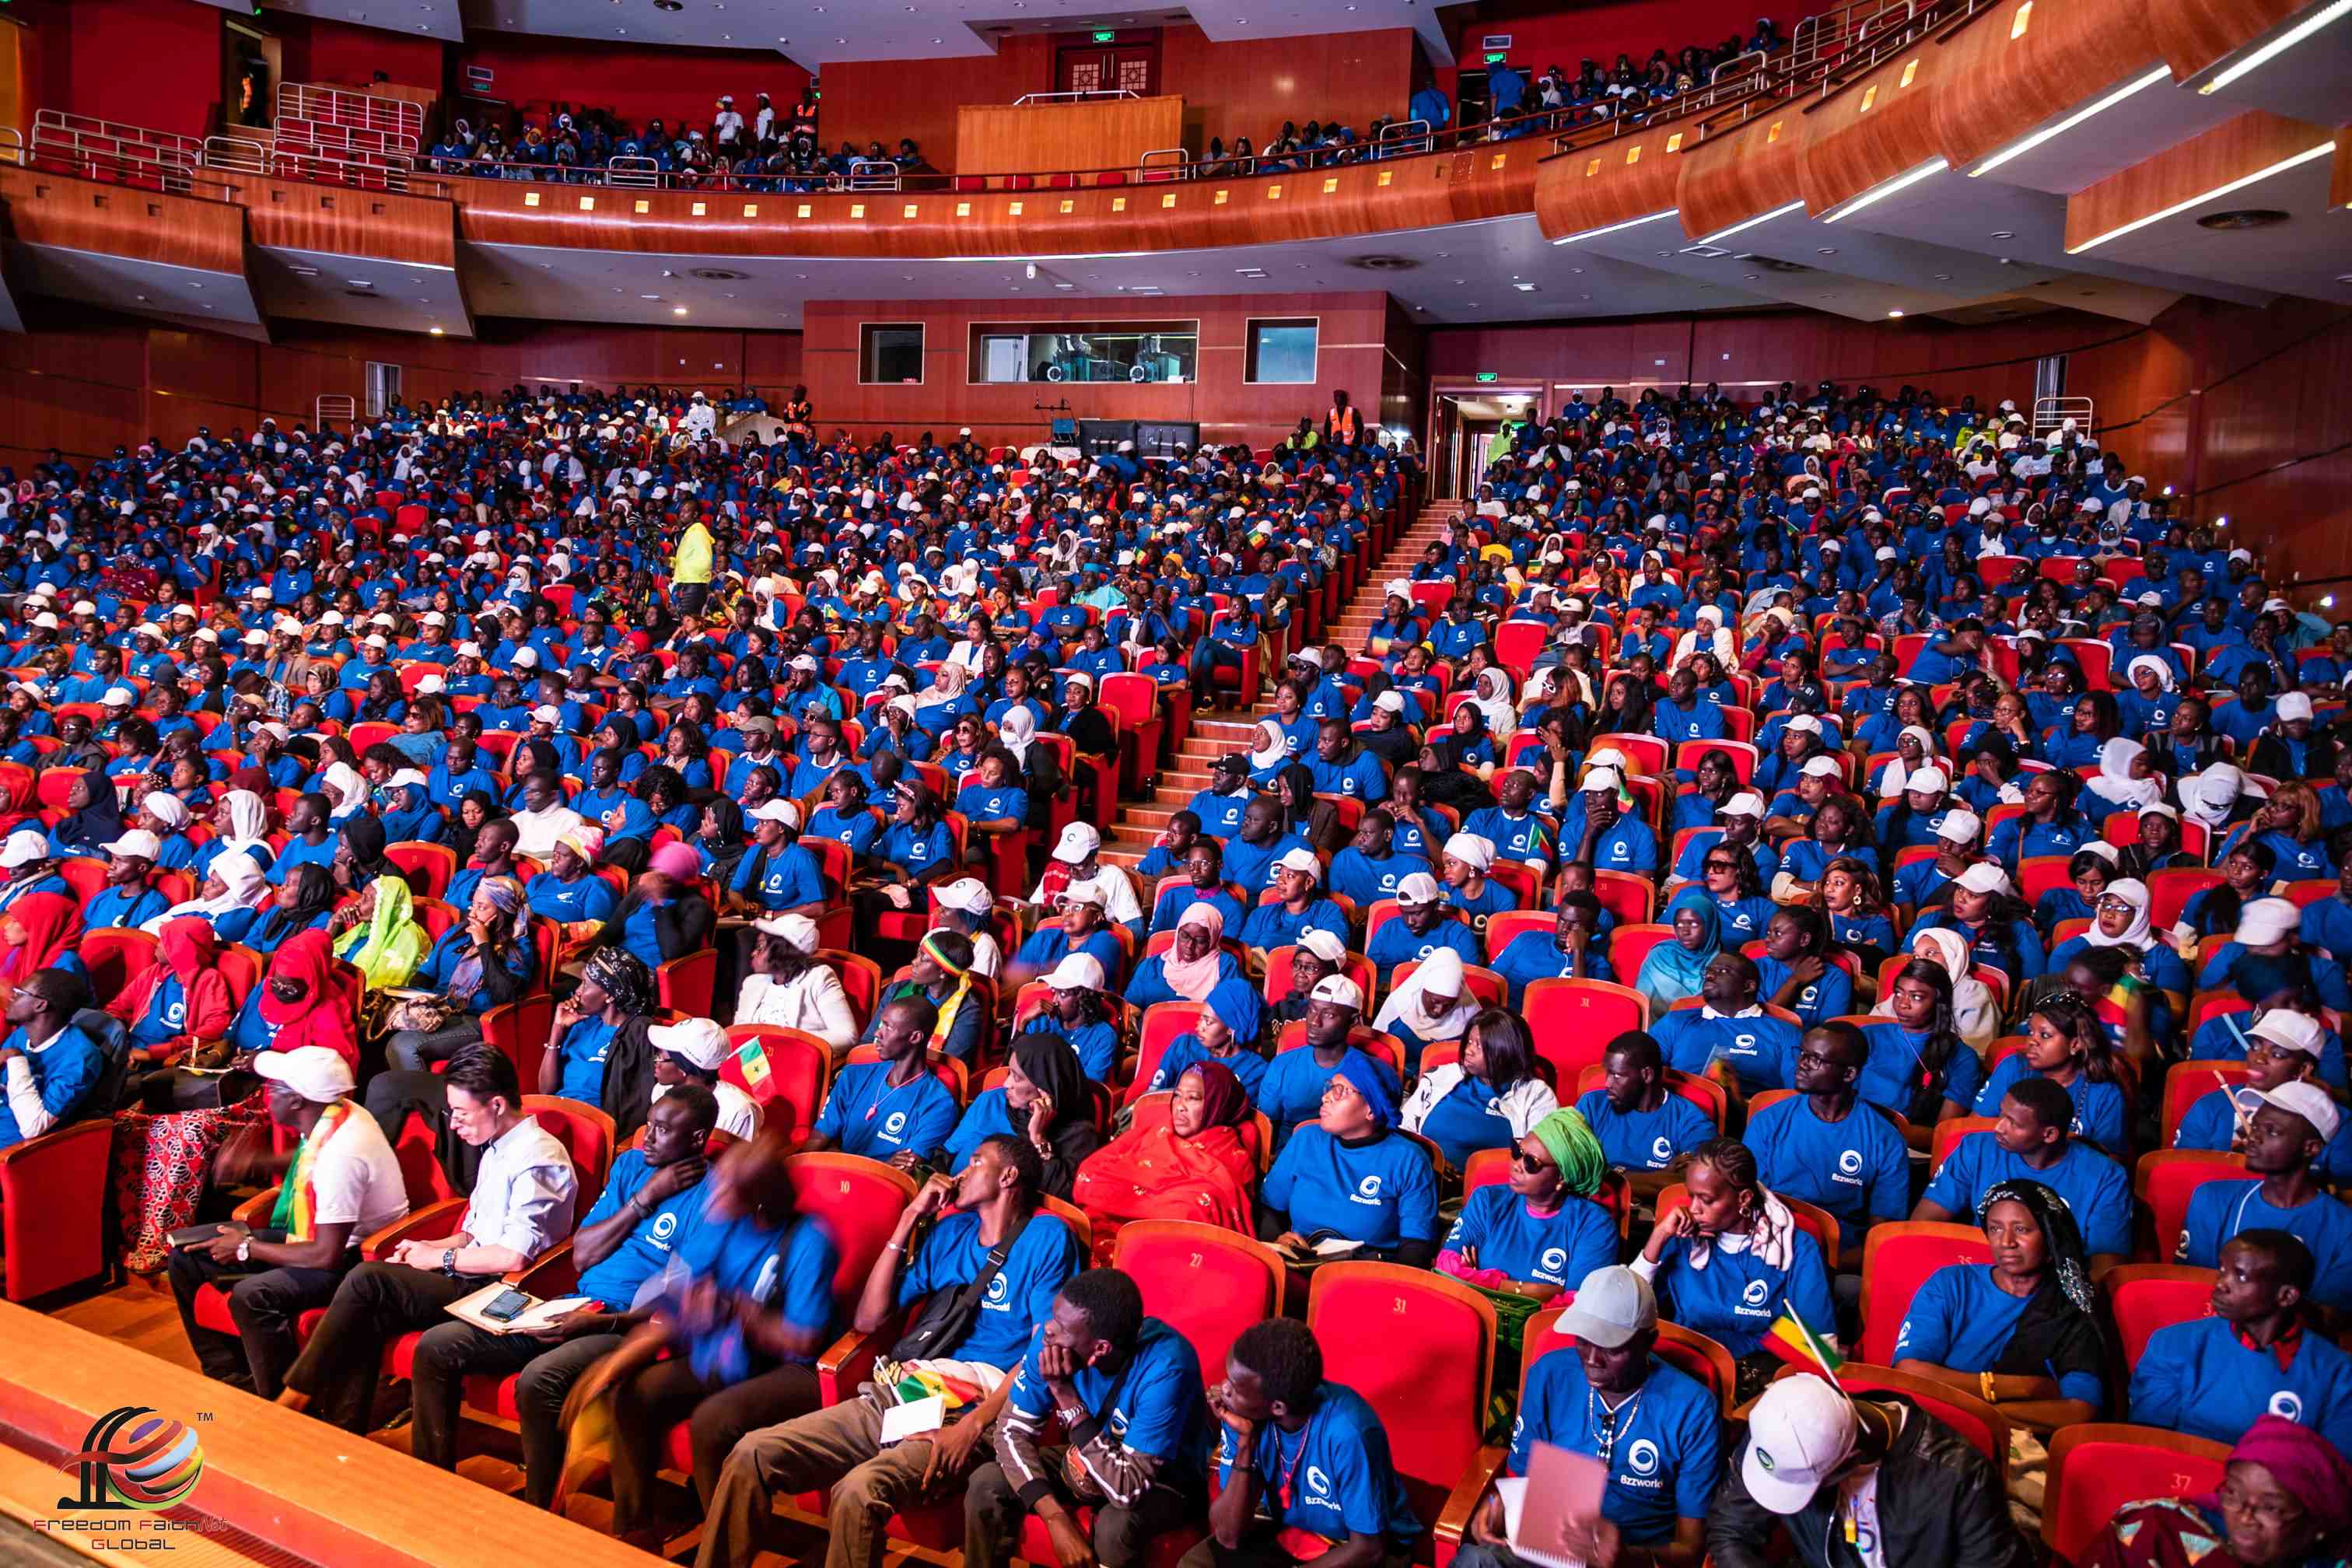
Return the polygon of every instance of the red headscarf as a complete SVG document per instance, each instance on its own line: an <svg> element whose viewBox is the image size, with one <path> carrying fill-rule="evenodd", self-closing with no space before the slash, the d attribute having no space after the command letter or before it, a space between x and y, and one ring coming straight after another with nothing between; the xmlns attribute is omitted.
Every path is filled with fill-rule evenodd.
<svg viewBox="0 0 2352 1568"><path fill-rule="evenodd" d="M29 893L9 907L8 915L24 931L24 942L0 962L0 978L20 983L38 970L54 965L61 955L72 949L81 934L83 921L80 906L68 895L53 893Z"/></svg>
<svg viewBox="0 0 2352 1568"><path fill-rule="evenodd" d="M262 983L258 1004L262 1018L275 1029L270 1048L280 1052L318 1045L336 1051L357 1071L359 1054L350 1002L335 972L329 936L322 931L311 929L289 938L277 949ZM271 984L279 980L294 980L303 986L303 994L292 1003L279 999Z"/></svg>
<svg viewBox="0 0 2352 1568"><path fill-rule="evenodd" d="M146 1016L156 992L167 978L177 978L185 1000L185 1030L163 1055L174 1054L185 1041L226 1037L235 1020L234 1000L226 981L215 966L216 937L211 923L199 917L182 917L170 921L162 929L158 958L132 977L117 996L106 1004L106 1011L129 1027L136 1026Z"/></svg>

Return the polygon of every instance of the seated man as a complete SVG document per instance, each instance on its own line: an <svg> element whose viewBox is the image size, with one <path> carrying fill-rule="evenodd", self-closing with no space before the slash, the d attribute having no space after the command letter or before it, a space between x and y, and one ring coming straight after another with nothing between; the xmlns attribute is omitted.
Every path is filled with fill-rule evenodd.
<svg viewBox="0 0 2352 1568"><path fill-rule="evenodd" d="M590 1300L548 1335L497 1335L454 1318L426 1330L415 1351L412 1375L412 1452L420 1461L454 1469L457 1411L466 1376L522 1373L516 1391L525 1471L525 1500L543 1509L552 1501L566 1447L560 1418L572 1385L605 1354L619 1348L632 1322L630 1309L641 1289L680 1257L698 1227L705 1201L706 1145L719 1113L715 1098L700 1085L683 1085L655 1102L646 1117L642 1145L618 1154L604 1190L572 1238L573 1260L581 1272L573 1293Z"/></svg>
<svg viewBox="0 0 2352 1568"><path fill-rule="evenodd" d="M1182 1556L1178 1568L1281 1568L1310 1558L1330 1568L1370 1568L1408 1555L1423 1530L1395 1468L1381 1417L1354 1389L1325 1380L1322 1353L1312 1331L1296 1319L1274 1318L1247 1328L1235 1340L1227 1358L1225 1380L1209 1391L1210 1408L1223 1425L1213 1459L1222 1487L1208 1510L1211 1536Z"/></svg>
<svg viewBox="0 0 2352 1568"><path fill-rule="evenodd" d="M1909 1159L1905 1140L1890 1120L1859 1100L1859 1079L1870 1054L1867 1040L1856 1025L1834 1018L1805 1032L1794 1065L1795 1094L1753 1113L1742 1141L1756 1153L1759 1178L1774 1192L1816 1205L1837 1217L1843 1261L1858 1270L1864 1233L1874 1221L1903 1219L1910 1189Z"/></svg>
<svg viewBox="0 0 2352 1568"><path fill-rule="evenodd" d="M317 1046L257 1054L252 1070L270 1084L267 1101L271 1122L301 1137L267 1228L256 1232L239 1225L221 1225L213 1240L171 1253L167 1266L184 1331L205 1374L275 1399L299 1349L295 1325L302 1310L328 1306L367 1237L406 1215L409 1206L399 1165L375 1121L349 1099L355 1085L350 1067L335 1050ZM196 1323L196 1291L214 1280L229 1285L227 1309L238 1332L232 1336Z"/></svg>
<svg viewBox="0 0 2352 1568"><path fill-rule="evenodd" d="M975 1470L966 1490L963 1552L969 1564L996 1564L1019 1538L1019 1519L1033 1512L1044 1522L1060 1560L1123 1568L1140 1561L1150 1542L1196 1517L1202 1498L1207 1426L1199 1359L1186 1337L1144 1312L1140 1291L1129 1275L1101 1268L1077 1275L1066 1284L1015 1374L995 1436L995 1458ZM1080 1505L1096 1510L1089 1531L1072 1511ZM1056 1420L1066 1446L1046 1453Z"/></svg>
<svg viewBox="0 0 2352 1568"><path fill-rule="evenodd" d="M1599 1460L1607 1469L1595 1531L1646 1552L1645 1561L1664 1568L1691 1568L1701 1559L1705 1519L1719 1468L1720 1421L1715 1395L1696 1380L1654 1356L1658 1308L1650 1285L1630 1268L1610 1266L1584 1276L1557 1328L1574 1338L1573 1348L1545 1352L1528 1369L1524 1401L1512 1431L1509 1473L1525 1476L1533 1444L1543 1441ZM1460 1568L1523 1568L1524 1561L1509 1548L1503 1500L1491 1489L1471 1516L1468 1543L1455 1560Z"/></svg>
<svg viewBox="0 0 2352 1568"><path fill-rule="evenodd" d="M1020 1363L1037 1326L1052 1313L1056 1295L1084 1260L1076 1237L1056 1215L1036 1212L1044 1164L1025 1140L999 1134L983 1140L960 1174L934 1174L905 1211L866 1281L853 1319L857 1332L876 1334L918 1300L939 1296L889 1354L902 1368L936 1369L957 1384L967 1409L936 1436L880 1445L883 1405L866 1394L742 1437L727 1459L709 1507L697 1568L749 1567L765 1537L774 1495L830 1489L828 1562L835 1568L879 1568L890 1514L920 1497L933 1482L961 1480L979 1458L982 1441L1013 1391L1007 1369ZM950 1343L925 1331L953 1296L971 1289L982 1296L975 1321ZM916 1227L951 1205L958 1211L932 1226L911 1263L907 1256Z"/></svg>
<svg viewBox="0 0 2352 1568"><path fill-rule="evenodd" d="M2132 1202L2129 1177L2115 1162L2069 1135L2074 1110L2065 1089L2039 1077L2021 1079L2004 1094L1994 1129L1963 1136L1911 1213L1912 1220L1967 1222L1977 1214L1979 1195L1998 1182L2021 1179L2041 1182L2066 1200L2095 1260L2121 1258L2131 1250ZM2200 1193L2224 1184L2210 1183Z"/></svg>
<svg viewBox="0 0 2352 1568"><path fill-rule="evenodd" d="M1416 871L1400 879L1396 896L1400 913L1381 924L1367 943L1366 953L1376 967L1378 980L1383 992L1391 985L1395 969L1406 962L1424 962L1442 948L1454 950L1466 964L1479 964L1484 957L1480 937L1457 911L1447 905L1434 876Z"/></svg>
<svg viewBox="0 0 2352 1568"><path fill-rule="evenodd" d="M2319 1432L2343 1451L2352 1452L2352 1357L2303 1321L2303 1307L2316 1270L2312 1252L2300 1239L2286 1231L2261 1228L2242 1231L2223 1246L2209 1315L2157 1330L2135 1363L2130 1387L2130 1420L2232 1445L2264 1414L2284 1416Z"/></svg>
<svg viewBox="0 0 2352 1568"><path fill-rule="evenodd" d="M1637 1030L1628 1030L1611 1041L1603 1055L1604 1078L1601 1085L1579 1097L1575 1108L1594 1131L1612 1166L1625 1172L1635 1191L1650 1196L1678 1177L1667 1173L1682 1155L1717 1134L1710 1119L1689 1100L1667 1090L1663 1056L1654 1037Z"/></svg>
<svg viewBox="0 0 2352 1568"><path fill-rule="evenodd" d="M406 1331L435 1328L445 1320L444 1309L506 1273L525 1267L572 1232L577 1175L563 1146L522 1109L516 1068L501 1050L478 1043L458 1048L444 1074L449 1130L482 1152L474 1188L457 1231L446 1237L404 1239L383 1260L361 1264L343 1279L318 1329L287 1373L278 1403L300 1411L317 1405L322 1417L356 1435L365 1435L385 1342Z"/></svg>
<svg viewBox="0 0 2352 1568"><path fill-rule="evenodd" d="M2199 1268L2217 1268L2222 1245L2249 1228L2277 1228L2294 1234L2309 1247L2317 1267L2309 1299L2332 1311L2352 1310L2352 1209L2324 1190L2313 1168L2342 1123L2336 1104L2317 1083L2298 1080L2256 1093L2263 1103L2249 1121L2242 1142L2246 1167L2253 1181L2219 1180L2203 1183L2191 1194L2176 1260Z"/></svg>
<svg viewBox="0 0 2352 1568"><path fill-rule="evenodd" d="M1693 1076L1701 1075L1718 1059L1735 1073L1744 1095L1791 1086L1799 1039L1798 1026L1766 1012L1759 1001L1759 973L1756 963L1733 948L1726 948L1708 960L1701 974L1702 1006L1668 1010L1652 1028L1668 1066Z"/></svg>
<svg viewBox="0 0 2352 1568"><path fill-rule="evenodd" d="M2319 1054L2326 1034L2319 1021L2286 1008L2273 1008L2245 1030L2247 1078L2242 1085L2219 1087L2192 1101L2175 1133L2174 1148L2228 1152L2237 1145L2252 1113L2262 1104L2258 1094L2294 1081L2317 1082ZM2340 1126L2315 1167L2323 1181L2335 1184L2352 1175L2352 1133Z"/></svg>
<svg viewBox="0 0 2352 1568"><path fill-rule="evenodd" d="M5 1074L5 1100L0 1100L0 1149L12 1147L77 1118L105 1073L104 1055L96 1041L71 1023L75 1014L88 1005L89 988L82 975L62 969L45 967L18 984L5 1010L10 1031L0 1042L0 1072Z"/></svg>

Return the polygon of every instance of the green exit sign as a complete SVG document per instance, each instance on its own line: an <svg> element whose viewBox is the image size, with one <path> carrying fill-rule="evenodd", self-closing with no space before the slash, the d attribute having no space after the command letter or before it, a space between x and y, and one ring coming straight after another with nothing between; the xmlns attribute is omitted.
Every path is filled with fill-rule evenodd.
<svg viewBox="0 0 2352 1568"><path fill-rule="evenodd" d="M1475 381L1480 384L1491 384L1498 381L1498 373L1491 372L1480 372L1475 374Z"/></svg>
<svg viewBox="0 0 2352 1568"><path fill-rule="evenodd" d="M1484 58L1485 62L1491 65L1504 63L1507 57L1506 51L1489 51L1485 54Z"/></svg>
<svg viewBox="0 0 2352 1568"><path fill-rule="evenodd" d="M1115 41L1116 34L1114 30L1097 30L1092 33L1092 41L1098 44L1108 44Z"/></svg>

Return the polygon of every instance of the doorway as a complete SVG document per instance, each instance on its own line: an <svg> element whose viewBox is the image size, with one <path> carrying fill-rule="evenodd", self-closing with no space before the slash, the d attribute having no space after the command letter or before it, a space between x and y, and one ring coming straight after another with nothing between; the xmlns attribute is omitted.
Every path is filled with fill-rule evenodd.
<svg viewBox="0 0 2352 1568"><path fill-rule="evenodd" d="M1540 386L1518 387L1482 387L1474 392L1435 393L1432 444L1435 499L1474 501L1496 437L1507 423L1525 422L1539 416Z"/></svg>
<svg viewBox="0 0 2352 1568"><path fill-rule="evenodd" d="M1095 35L1083 42L1068 42L1057 47L1055 59L1055 90L1063 93L1130 91L1148 98L1159 91L1160 40L1157 29L1129 29Z"/></svg>

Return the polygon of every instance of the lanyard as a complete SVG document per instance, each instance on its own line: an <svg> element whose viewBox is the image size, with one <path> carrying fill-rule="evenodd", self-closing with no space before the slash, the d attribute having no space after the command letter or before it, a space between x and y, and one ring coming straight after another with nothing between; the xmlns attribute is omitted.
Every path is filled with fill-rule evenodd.
<svg viewBox="0 0 2352 1568"><path fill-rule="evenodd" d="M1312 1417L1301 1429L1297 1448L1285 1464L1278 1480L1276 1494L1279 1503L1286 1514L1293 1506L1293 1479L1308 1446L1313 1421ZM1276 1428L1276 1442L1277 1458L1281 1454L1281 1437Z"/></svg>
<svg viewBox="0 0 2352 1568"><path fill-rule="evenodd" d="M1596 1429L1597 1458L1605 1470L1612 1464L1615 1443L1621 1428L1620 1422L1622 1415L1623 1426L1629 1428L1642 1396L1639 1391L1613 1409L1601 1401L1597 1391L1588 1388L1588 1422Z"/></svg>

